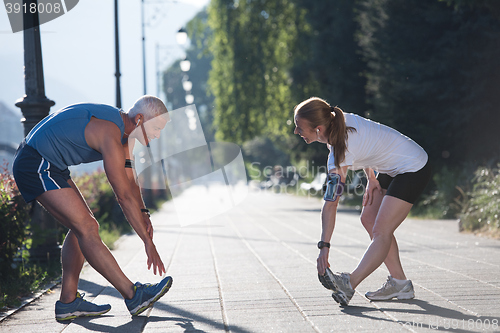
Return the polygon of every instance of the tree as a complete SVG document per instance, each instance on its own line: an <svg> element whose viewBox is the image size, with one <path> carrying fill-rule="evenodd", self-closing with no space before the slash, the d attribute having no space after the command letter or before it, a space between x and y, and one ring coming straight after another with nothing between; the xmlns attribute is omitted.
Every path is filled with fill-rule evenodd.
<svg viewBox="0 0 500 333"><path fill-rule="evenodd" d="M302 8L306 9L306 18L312 29L308 31L301 31L300 37L306 50L306 63L295 63L294 83L302 82L298 87L303 92L296 92L304 97L319 96L340 107L345 111L364 115L368 108L365 99L365 91L366 79L363 74L366 70L366 64L362 57L361 50L355 38L358 31L358 25L356 21L356 2L351 0L321 1L315 1L299 0L298 2ZM300 79L306 76L306 80Z"/></svg>
<svg viewBox="0 0 500 333"><path fill-rule="evenodd" d="M312 96L320 96L350 112L364 113L366 109L364 87L366 80L361 74L367 69L360 55L360 49L354 38L357 29L353 2L345 0L330 2L319 2L300 0L258 1L239 1L213 0L209 8L209 23L214 32L210 50L214 56L209 82L209 86L215 98L215 120L218 138L241 143L261 135L271 138L274 143L291 155L294 160L305 158L314 159L321 163L327 162L324 146L316 145L307 147L300 138L293 135L293 107L303 100Z"/></svg>
<svg viewBox="0 0 500 333"><path fill-rule="evenodd" d="M293 131L292 122L292 110L297 101L290 89L293 79L290 74L295 53L298 52L296 42L300 27L306 30L310 27L304 20L304 11L297 7L293 1L286 0L268 1L240 1L212 0L209 9L209 23L213 31L213 37L210 49L214 57L209 79L209 86L215 98L215 112L214 121L219 139L229 139L240 144L259 135L289 135Z"/></svg>
<svg viewBox="0 0 500 333"><path fill-rule="evenodd" d="M369 68L367 72L367 92L369 100L373 105L375 119L394 127L422 144L436 164L453 164L458 162L487 159L498 153L488 149L489 143L498 141L500 134L494 128L500 117L494 106L500 97L495 92L500 82L500 66L496 60L500 55L500 48L496 42L500 31L499 21L483 9L450 7L444 2L432 0L412 0L403 2L395 0L364 1L359 1L360 34L358 38Z"/></svg>

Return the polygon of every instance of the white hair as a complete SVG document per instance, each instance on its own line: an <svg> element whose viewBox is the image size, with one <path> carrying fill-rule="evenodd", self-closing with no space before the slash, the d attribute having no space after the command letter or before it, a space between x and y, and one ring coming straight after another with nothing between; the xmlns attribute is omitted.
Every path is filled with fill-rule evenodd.
<svg viewBox="0 0 500 333"><path fill-rule="evenodd" d="M154 96L146 95L139 98L129 110L127 115L134 117L138 114L142 114L148 119L155 118L153 117L159 116L168 112L167 108L161 100Z"/></svg>

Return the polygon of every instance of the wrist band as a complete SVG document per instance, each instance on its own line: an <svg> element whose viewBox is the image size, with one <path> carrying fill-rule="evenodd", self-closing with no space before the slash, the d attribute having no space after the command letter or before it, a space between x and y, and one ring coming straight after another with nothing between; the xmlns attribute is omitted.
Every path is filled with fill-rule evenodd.
<svg viewBox="0 0 500 333"><path fill-rule="evenodd" d="M142 211L141 212L145 213L149 216L150 216L150 212L149 209L144 208L140 210Z"/></svg>
<svg viewBox="0 0 500 333"><path fill-rule="evenodd" d="M128 159L126 159L125 162L125 168L130 168L135 169L134 160Z"/></svg>
<svg viewBox="0 0 500 333"><path fill-rule="evenodd" d="M330 248L330 243L322 241L319 241L317 246L318 246L319 249L321 249L325 247Z"/></svg>

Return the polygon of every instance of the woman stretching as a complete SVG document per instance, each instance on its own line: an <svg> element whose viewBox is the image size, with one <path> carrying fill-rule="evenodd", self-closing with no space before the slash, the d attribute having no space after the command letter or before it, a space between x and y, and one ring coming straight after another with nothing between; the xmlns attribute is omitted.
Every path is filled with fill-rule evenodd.
<svg viewBox="0 0 500 333"><path fill-rule="evenodd" d="M294 110L295 129L294 133L300 135L308 144L316 141L327 144L329 149L327 186L324 197L324 203L321 214L322 224L321 241L317 244L320 251L317 261L317 269L321 279L328 279L330 287L333 291L332 297L342 305L347 306L354 293L354 289L368 276L384 262L390 274L384 285L376 291L365 293L366 297L371 300L410 299L414 297L414 290L411 281L407 280L400 261L398 246L393 233L407 216L414 203L426 186L431 176L431 170L426 152L415 142L393 129L354 114L344 114L340 108L330 106L325 100L313 97L297 105ZM367 186L363 199L363 209L361 215L361 222L372 240L357 267L350 273L341 273L333 274L327 269L330 265L328 261L330 242L334 229L339 198L342 194L348 169L355 170L363 169L368 180Z"/></svg>

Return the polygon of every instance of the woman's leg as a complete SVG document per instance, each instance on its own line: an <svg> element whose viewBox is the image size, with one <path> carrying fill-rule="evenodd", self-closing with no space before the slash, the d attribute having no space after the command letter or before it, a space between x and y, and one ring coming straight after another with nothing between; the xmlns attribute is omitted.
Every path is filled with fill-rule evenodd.
<svg viewBox="0 0 500 333"><path fill-rule="evenodd" d="M350 275L351 286L355 289L359 283L369 275L385 261L393 244L396 244L394 251L397 250L397 244L395 241L393 233L407 216L413 205L403 200L390 196L384 196L379 209L372 232L372 241L355 270Z"/></svg>
<svg viewBox="0 0 500 333"><path fill-rule="evenodd" d="M360 217L362 224L368 233L371 239L373 239L373 228L375 224L375 221L384 197L387 191L388 190L382 190L382 194L376 191L373 192L373 201L371 205L364 206ZM394 236L393 235L392 243L386 258L385 257L384 263L388 269L391 276L397 279L406 280L406 276L405 275L400 261L398 245Z"/></svg>

